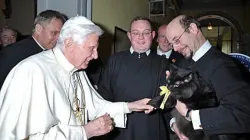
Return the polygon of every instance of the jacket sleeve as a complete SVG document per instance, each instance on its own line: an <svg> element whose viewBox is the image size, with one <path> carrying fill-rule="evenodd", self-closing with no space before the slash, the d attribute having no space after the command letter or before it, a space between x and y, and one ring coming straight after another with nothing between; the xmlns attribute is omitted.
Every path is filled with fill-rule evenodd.
<svg viewBox="0 0 250 140"><path fill-rule="evenodd" d="M206 109L200 109L200 116L201 124L206 134L210 134L233 133L243 133L250 132L250 107L249 109L250 103L250 93L249 95L250 88L249 84L244 81L240 71L235 64L230 61L218 59L216 63L213 71L211 71L210 78L209 80L212 84L216 92L216 94L220 104L218 107Z"/></svg>

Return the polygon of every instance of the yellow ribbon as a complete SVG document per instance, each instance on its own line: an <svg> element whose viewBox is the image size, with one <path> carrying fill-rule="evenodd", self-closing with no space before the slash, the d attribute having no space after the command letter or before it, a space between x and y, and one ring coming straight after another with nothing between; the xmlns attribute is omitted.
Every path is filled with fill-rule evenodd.
<svg viewBox="0 0 250 140"><path fill-rule="evenodd" d="M161 90L160 94L161 96L165 94L164 98L160 106L161 109L164 109L164 106L168 98L171 93L169 89L168 91L168 88L165 86L161 86L160 88Z"/></svg>

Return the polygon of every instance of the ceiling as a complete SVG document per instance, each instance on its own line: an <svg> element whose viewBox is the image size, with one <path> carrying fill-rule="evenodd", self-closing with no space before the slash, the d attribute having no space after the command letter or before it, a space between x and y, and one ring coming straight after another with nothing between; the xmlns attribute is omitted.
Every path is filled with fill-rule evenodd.
<svg viewBox="0 0 250 140"><path fill-rule="evenodd" d="M180 11L185 10L193 10L206 9L210 10L213 9L224 8L234 6L243 6L246 0L177 0L178 7L180 8ZM213 38L216 39L218 35L218 29L220 30L219 33L221 35L228 39L232 38L227 34L231 34L231 30L230 25L223 21L218 19L209 18L209 19L200 21L201 25L201 27L206 27L202 29L204 30L203 31L204 35L209 38ZM209 31L206 29L209 23L211 23L213 27L213 30ZM227 36L229 37L225 37Z"/></svg>
<svg viewBox="0 0 250 140"><path fill-rule="evenodd" d="M223 8L231 6L241 6L239 5L243 6L243 5L246 0L177 0L177 2L181 10L187 10L204 9L208 9L219 8Z"/></svg>

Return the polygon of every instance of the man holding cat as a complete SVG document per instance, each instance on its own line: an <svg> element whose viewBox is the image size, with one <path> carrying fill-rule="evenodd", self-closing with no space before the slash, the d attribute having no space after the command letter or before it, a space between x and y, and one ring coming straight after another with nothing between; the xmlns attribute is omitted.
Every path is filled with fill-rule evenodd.
<svg viewBox="0 0 250 140"><path fill-rule="evenodd" d="M168 40L176 51L180 53L187 59L194 61L194 62L190 67L192 70L197 71L202 78L214 89L220 105L216 107L212 108L197 110L193 110L189 111L186 106L186 105L179 101L177 103L176 108L182 116L188 117L191 119L194 130L203 129L206 135L232 134L237 139L248 139L247 137L250 133L250 93L249 95L250 86L244 79L240 70L229 56L223 53L211 45L202 33L200 27L199 29L200 24L197 20L190 16L184 15L180 15L172 20L168 25L166 35Z"/></svg>

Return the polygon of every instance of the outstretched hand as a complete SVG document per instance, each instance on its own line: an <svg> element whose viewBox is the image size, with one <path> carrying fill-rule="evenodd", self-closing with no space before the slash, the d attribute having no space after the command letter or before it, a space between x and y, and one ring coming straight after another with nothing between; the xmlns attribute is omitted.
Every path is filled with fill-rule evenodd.
<svg viewBox="0 0 250 140"><path fill-rule="evenodd" d="M128 107L130 111L134 111L139 112L143 111L147 114L153 111L154 107L150 106L152 105L147 105L147 103L152 99L146 98L136 101L128 103Z"/></svg>

